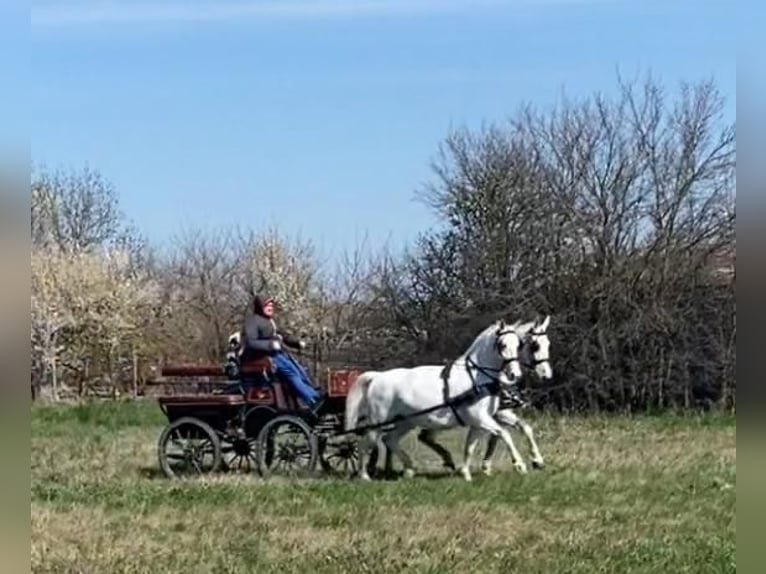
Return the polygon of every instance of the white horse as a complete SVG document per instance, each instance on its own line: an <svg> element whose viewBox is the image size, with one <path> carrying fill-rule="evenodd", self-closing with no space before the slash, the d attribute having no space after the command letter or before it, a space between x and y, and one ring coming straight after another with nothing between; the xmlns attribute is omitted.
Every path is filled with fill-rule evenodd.
<svg viewBox="0 0 766 574"><path fill-rule="evenodd" d="M552 378L553 372L550 362L550 341L547 334L547 330L550 323L550 315L537 321L521 342L521 351L520 363L526 370L533 370L540 379L547 380ZM524 397L514 386L502 389L498 411L494 416L497 422L508 428L521 430L527 441L531 456L531 463L534 468L544 468L544 460L536 441L531 425L517 415L515 409L525 406ZM436 441L436 436L442 429L424 428L417 436L418 441L435 452L442 460L444 467L457 470L450 451ZM490 435L485 455L481 464L482 472L487 475L492 474L492 460L500 440L499 435ZM385 472L390 473L392 466L391 451L386 451Z"/></svg>
<svg viewBox="0 0 766 574"><path fill-rule="evenodd" d="M550 322L550 315L535 323L533 327L522 340L520 351L522 355L520 362L522 366L529 370L533 370L540 379L546 381L553 377L553 371L550 362L550 342L547 332ZM517 415L514 408L523 408L526 403L521 393L517 392L515 388L508 388L501 398L500 406L495 416L495 420L507 428L520 430L524 435L527 441L531 457L530 461L534 468L544 468L544 460L534 436L534 432L530 424ZM444 457L446 450L434 440L434 431L425 428L418 437L421 442L442 456L445 466L454 466L450 456ZM481 464L482 471L489 476L492 472L492 459L496 451L500 438L496 435L490 435L485 455Z"/></svg>
<svg viewBox="0 0 766 574"><path fill-rule="evenodd" d="M501 319L483 330L465 353L446 368L441 366L424 366L365 372L357 378L347 397L345 416L345 427L348 432L354 430L362 416L366 419L362 428L368 427L359 443L359 474L361 479L369 480L365 458L369 449L373 447L381 436L386 448L401 460L407 477L415 475L411 458L399 447L399 441L414 428L443 430L460 425L469 427L461 472L466 480L471 481L470 462L477 443L487 433L500 437L510 451L514 467L521 473L526 473L527 469L508 432L495 419L499 405L497 385L511 385L522 376L518 355L521 342L535 326L536 322L507 324ZM450 404L451 400L461 396L469 399ZM384 424L386 429L374 426ZM482 392L491 389L496 392Z"/></svg>

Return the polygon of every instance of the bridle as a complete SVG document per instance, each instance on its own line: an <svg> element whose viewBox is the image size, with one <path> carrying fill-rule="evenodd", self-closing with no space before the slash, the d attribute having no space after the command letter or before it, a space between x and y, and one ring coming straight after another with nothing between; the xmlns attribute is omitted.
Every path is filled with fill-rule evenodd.
<svg viewBox="0 0 766 574"><path fill-rule="evenodd" d="M547 335L545 330L532 330L527 333L521 344L531 344L527 357L521 361L521 364L528 369L533 370L539 365L545 363L550 363L550 357L543 359L536 359L535 354L539 349L539 343L533 338ZM501 407L508 408L520 408L526 406L529 402L527 392L525 388L520 388L515 384L501 389Z"/></svg>
<svg viewBox="0 0 766 574"><path fill-rule="evenodd" d="M498 376L501 373L506 369L509 364L516 362L521 363L521 359L517 356L510 358L503 357L502 352L501 337L511 334L515 334L521 339L517 332L512 328L499 328L495 334L496 339L495 343L495 347L501 357L501 367L489 367L480 365L470 358L470 356L466 357L466 369L472 381L472 385L476 388L475 379L471 370L472 368L487 376L493 383L497 383L502 387L509 387L515 385L515 381L509 384L502 381Z"/></svg>
<svg viewBox="0 0 766 574"><path fill-rule="evenodd" d="M471 381L474 393L480 394L484 392L497 393L500 397L501 404L511 408L526 405L526 401L519 390L517 381L505 382L498 376L511 364L516 362L524 366L533 367L550 359L534 360L534 353L537 349L532 354L533 360L529 363L523 362L517 353L516 357L507 358L503 356L503 346L501 342L502 337L511 334L515 334L523 344L531 339L531 337L544 335L546 331L530 331L522 338L513 327L506 327L500 326L494 334L496 339L494 345L501 358L501 367L489 367L480 365L469 356L465 357L465 367ZM449 372L455 362L452 362L445 367L443 374L445 401L449 394ZM491 380L490 385L485 385L483 390L476 383L475 373L471 370L474 369L483 374ZM450 404L450 407L458 421L463 424L461 418L454 405ZM495 386L495 391L488 390L490 386ZM539 345L536 341L532 341L534 345Z"/></svg>
<svg viewBox="0 0 766 574"><path fill-rule="evenodd" d="M527 343L531 343L532 347L530 350L530 360L522 362L523 366L531 369L541 364L550 362L550 357L543 359L536 359L534 355L539 349L539 343L533 338L546 335L546 330L538 331L533 330L527 333L522 344Z"/></svg>

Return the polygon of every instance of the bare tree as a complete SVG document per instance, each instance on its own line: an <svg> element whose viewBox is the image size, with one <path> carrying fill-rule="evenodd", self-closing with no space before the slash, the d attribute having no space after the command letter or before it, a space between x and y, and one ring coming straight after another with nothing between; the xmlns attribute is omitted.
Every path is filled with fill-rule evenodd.
<svg viewBox="0 0 766 574"><path fill-rule="evenodd" d="M199 229L189 229L175 237L170 253L165 257L159 281L163 286L163 297L166 313L164 324L168 331L166 351L176 359L186 356L218 361L225 355L227 338L244 310L246 302L237 297L238 264L238 246L234 235L230 230L222 229L209 233Z"/></svg>
<svg viewBox="0 0 766 574"><path fill-rule="evenodd" d="M542 396L566 408L647 408L731 399L721 378L732 371L733 286L710 275L714 259L734 250L735 129L722 120L723 100L710 82L682 86L678 99L669 106L660 86L649 78L638 89L635 83L621 82L618 97L611 99L598 95L576 101L565 100L544 113L525 105L506 127L491 126L476 133L457 131L448 137L435 166L435 182L426 190L425 199L443 219L446 229L423 236L415 252L387 274L386 293L393 310L391 321L407 328L417 319L432 333L450 333L451 340L433 341L448 356L475 330L476 322L494 316L529 317L538 312L553 313L561 382L555 392L538 389Z"/></svg>

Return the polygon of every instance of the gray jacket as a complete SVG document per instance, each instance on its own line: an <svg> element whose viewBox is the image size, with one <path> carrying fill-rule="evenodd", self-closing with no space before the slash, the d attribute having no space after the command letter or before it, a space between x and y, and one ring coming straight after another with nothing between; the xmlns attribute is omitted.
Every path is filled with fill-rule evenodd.
<svg viewBox="0 0 766 574"><path fill-rule="evenodd" d="M275 348L274 342L277 342L296 349L300 348L300 340L288 333L280 332L273 320L258 314L252 314L246 319L241 339L244 347L242 358L251 358L274 352Z"/></svg>

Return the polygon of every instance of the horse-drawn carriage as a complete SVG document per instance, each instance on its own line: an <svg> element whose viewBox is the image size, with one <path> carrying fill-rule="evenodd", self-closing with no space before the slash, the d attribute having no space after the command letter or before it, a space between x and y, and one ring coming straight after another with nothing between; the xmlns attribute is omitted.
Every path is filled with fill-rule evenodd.
<svg viewBox="0 0 766 574"><path fill-rule="evenodd" d="M367 465L364 460L371 443L381 437L388 453L395 452L405 465L405 473L412 473L412 462L397 443L410 430L420 426L424 431L418 438L443 458L445 466L454 467L451 455L432 438L435 431L456 426L469 427L463 475L470 481L470 456L480 435L490 433L495 444L501 439L507 445L517 470L526 473L526 467L504 426L521 426L531 445L534 466L542 466L542 458L527 426L520 422L511 411L516 380L521 377L521 349L527 349L524 364L543 378L551 378L546 330L550 318L525 323L497 321L482 331L465 353L447 365L390 370L364 376L358 368L327 370L325 385L326 400L318 410L303 409L290 387L280 380L269 357L242 364L230 353L228 366L170 366L162 369L162 376L186 379L223 378L227 388L202 395L164 395L158 401L169 422L159 440L159 464L168 477L239 470L258 471L263 477L276 473L294 475L312 474L319 464L325 472L368 477L368 469L374 467L378 454L375 446ZM368 400L365 392L372 380L388 389L389 400L378 396L369 416L361 411L361 404ZM363 435L365 439L359 452L357 439ZM483 463L489 463L491 444Z"/></svg>
<svg viewBox="0 0 766 574"><path fill-rule="evenodd" d="M172 365L162 368L161 373L166 382L194 382L223 387L201 394L167 394L159 397L158 402L168 421L159 439L158 450L160 467L167 477L175 477L230 471L258 472L262 477L275 473L294 475L310 474L316 471L319 464L326 473L350 474L356 471L356 447L351 437L342 435L345 400L348 390L359 373L358 369L327 369L324 383L326 399L320 410L314 413L302 407L290 387L279 380L268 357L240 365L234 373L218 365Z"/></svg>

